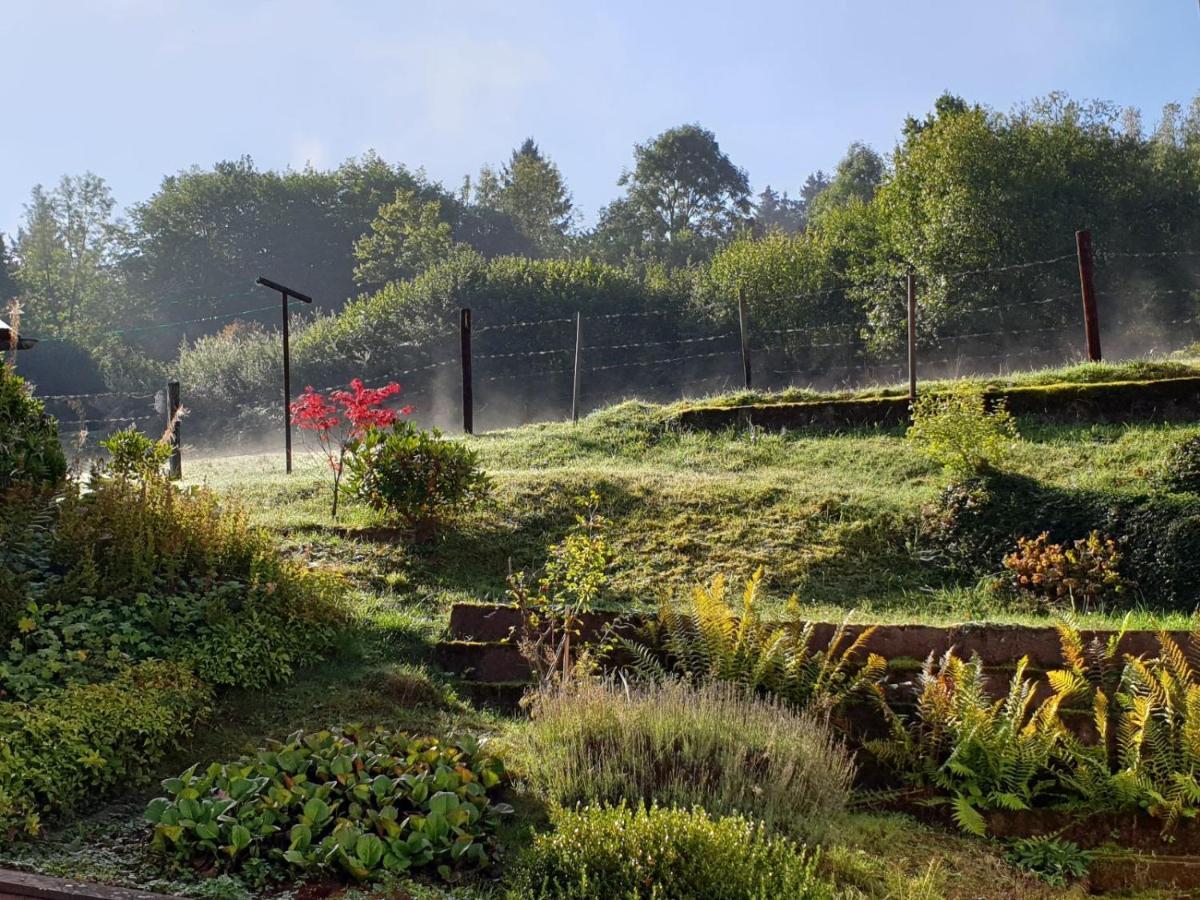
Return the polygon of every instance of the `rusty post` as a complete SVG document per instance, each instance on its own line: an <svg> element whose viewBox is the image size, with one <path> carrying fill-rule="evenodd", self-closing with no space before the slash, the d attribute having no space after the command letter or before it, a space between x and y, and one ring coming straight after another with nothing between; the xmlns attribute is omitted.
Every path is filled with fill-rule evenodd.
<svg viewBox="0 0 1200 900"><path fill-rule="evenodd" d="M1086 344L1089 361L1101 362L1100 330L1094 282L1094 257L1091 232L1085 229L1076 231L1076 241L1084 319Z"/></svg>

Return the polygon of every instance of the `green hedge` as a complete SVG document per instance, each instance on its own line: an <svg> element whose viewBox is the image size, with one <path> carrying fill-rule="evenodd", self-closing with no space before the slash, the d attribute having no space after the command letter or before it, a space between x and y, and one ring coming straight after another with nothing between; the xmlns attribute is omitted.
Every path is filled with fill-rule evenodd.
<svg viewBox="0 0 1200 900"><path fill-rule="evenodd" d="M155 765L183 738L189 736L197 719L206 713L212 698L210 690L184 666L153 660L129 668L107 683L74 685L28 703L0 702L0 834L37 833L43 815L83 808L90 801L98 801L112 788L144 782Z"/></svg>

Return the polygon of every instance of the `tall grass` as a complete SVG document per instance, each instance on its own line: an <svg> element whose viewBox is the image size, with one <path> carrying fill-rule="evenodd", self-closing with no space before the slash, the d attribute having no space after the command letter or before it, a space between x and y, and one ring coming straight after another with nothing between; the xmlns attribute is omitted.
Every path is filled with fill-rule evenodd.
<svg viewBox="0 0 1200 900"><path fill-rule="evenodd" d="M583 683L538 693L531 704L531 723L513 732L510 742L515 767L544 798L565 806L590 803L702 807L715 815L741 814L763 822L769 827L810 839L819 838L830 818L843 809L848 799L854 770L850 753L835 739L827 722L810 715L796 712L777 701L755 698L734 685L715 684L697 688L671 681L631 691L610 683Z"/></svg>

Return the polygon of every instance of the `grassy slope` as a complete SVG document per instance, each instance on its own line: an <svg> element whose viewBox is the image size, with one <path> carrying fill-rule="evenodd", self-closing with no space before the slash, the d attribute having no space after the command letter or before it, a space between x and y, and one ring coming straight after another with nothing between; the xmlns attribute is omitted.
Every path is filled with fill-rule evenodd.
<svg viewBox="0 0 1200 900"><path fill-rule="evenodd" d="M737 581L763 565L775 602L793 593L817 615L841 618L849 608L877 620L959 621L984 617L1007 621L1029 619L1022 611L1006 608L988 591L953 583L920 561L915 525L921 506L937 494L944 477L907 445L899 431L867 430L838 435L814 434L675 433L664 426L662 408L629 402L588 417L577 426L558 422L493 433L471 439L497 483L495 502L469 516L436 547L397 554L387 584L399 597L419 599L433 611L444 611L452 601L501 598L507 569L538 566L545 546L559 538L572 521L574 498L598 490L620 554L613 592L616 604L650 607L721 571ZM1159 467L1170 446L1197 429L1178 425L1028 426L1010 464L1014 469L1064 487L1138 491ZM305 456L291 479L281 473L277 456L251 456L189 462L187 477L242 496L263 524L283 531L302 548L328 524L328 495L320 462ZM354 529L371 524L370 512L350 504L342 515L348 549L355 545Z"/></svg>

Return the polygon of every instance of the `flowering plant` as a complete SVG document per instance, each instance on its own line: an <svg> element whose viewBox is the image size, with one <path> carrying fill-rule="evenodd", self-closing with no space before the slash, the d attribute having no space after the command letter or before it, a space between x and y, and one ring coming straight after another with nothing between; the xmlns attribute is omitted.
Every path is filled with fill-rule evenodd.
<svg viewBox="0 0 1200 900"><path fill-rule="evenodd" d="M400 392L400 385L393 382L379 388L367 388L359 378L350 381L350 390L334 390L327 396L308 385L301 397L290 405L292 416L297 427L314 433L333 473L332 517L337 519L338 499L345 458L350 444L372 427L387 427L393 425L399 416L408 416L412 410L412 406L405 406L399 410L383 407L384 401Z"/></svg>

